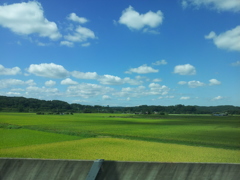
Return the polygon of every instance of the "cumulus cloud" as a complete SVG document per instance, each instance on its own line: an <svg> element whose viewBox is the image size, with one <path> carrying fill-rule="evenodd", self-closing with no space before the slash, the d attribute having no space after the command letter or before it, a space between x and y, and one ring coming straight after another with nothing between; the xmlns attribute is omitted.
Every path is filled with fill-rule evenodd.
<svg viewBox="0 0 240 180"><path fill-rule="evenodd" d="M139 76L135 76L136 81L137 80L140 80L143 81L141 80L150 81L150 80L148 77L144 76L137 75Z"/></svg>
<svg viewBox="0 0 240 180"><path fill-rule="evenodd" d="M36 85L36 84L32 79L27 81L23 81L18 79L1 79L0 82L0 89L9 88L11 87L12 89L12 87L25 85L30 86Z"/></svg>
<svg viewBox="0 0 240 180"><path fill-rule="evenodd" d="M196 74L196 70L195 67L189 64L184 64L186 65L179 65L175 66L174 71L174 73L182 75L194 75Z"/></svg>
<svg viewBox="0 0 240 180"><path fill-rule="evenodd" d="M73 42L65 41L61 41L60 44L61 46L65 46L72 47L74 46L74 43Z"/></svg>
<svg viewBox="0 0 240 180"><path fill-rule="evenodd" d="M40 64L31 64L29 68L27 70L28 72L37 76L39 76L51 78L66 78L69 74L69 73L63 66L54 64L55 63L46 64L48 63L44 63Z"/></svg>
<svg viewBox="0 0 240 180"><path fill-rule="evenodd" d="M143 65L137 68L132 68L125 72L126 73L130 74L133 73L143 74L152 73L156 73L160 71L156 69L153 69L152 67L145 65Z"/></svg>
<svg viewBox="0 0 240 180"><path fill-rule="evenodd" d="M88 40L89 39L95 39L96 37L93 31L85 27L79 26L74 30L76 31L72 34L69 34L63 37L68 41L73 42L84 42Z"/></svg>
<svg viewBox="0 0 240 180"><path fill-rule="evenodd" d="M195 88L203 86L205 86L205 83L198 81L194 80L192 81L187 82L185 81L179 81L178 84L181 85L187 85L191 88Z"/></svg>
<svg viewBox="0 0 240 180"><path fill-rule="evenodd" d="M61 81L62 86L63 85L77 85L78 83L78 82L71 80L73 79L67 78Z"/></svg>
<svg viewBox="0 0 240 180"><path fill-rule="evenodd" d="M175 97L173 96L166 96L165 98L169 99L173 99Z"/></svg>
<svg viewBox="0 0 240 180"><path fill-rule="evenodd" d="M215 101L223 99L223 97L222 96L219 96L215 97L211 100L214 101Z"/></svg>
<svg viewBox="0 0 240 180"><path fill-rule="evenodd" d="M219 11L228 11L239 12L240 10L240 1L238 0L182 0L182 7L185 8L189 6L194 6L198 7L203 6L207 7L211 9L215 9Z"/></svg>
<svg viewBox="0 0 240 180"><path fill-rule="evenodd" d="M52 86L56 85L56 82L51 80L45 82L45 86Z"/></svg>
<svg viewBox="0 0 240 180"><path fill-rule="evenodd" d="M119 85L127 83L133 85L138 85L142 83L142 81L140 80L134 79L128 78L130 77L121 78L117 76L109 75L99 75L95 72L86 72L86 73L78 71L74 71L70 73L72 74L71 75L76 78L83 79L94 79L98 81L102 84L109 85Z"/></svg>
<svg viewBox="0 0 240 180"><path fill-rule="evenodd" d="M33 86L37 84L33 81L35 80L29 79L31 80L25 81L25 84L29 86Z"/></svg>
<svg viewBox="0 0 240 180"><path fill-rule="evenodd" d="M151 11L150 11L144 14L140 14L139 12L135 11L133 7L131 6L130 6L124 10L118 22L121 24L125 25L130 29L140 30L141 29L145 27L149 28L155 28L162 24L163 20L163 14L159 9L156 13ZM145 29L145 31L149 31L147 30Z"/></svg>
<svg viewBox="0 0 240 180"><path fill-rule="evenodd" d="M204 37L207 39L212 39L214 43L218 48L225 49L233 51L240 51L240 26L238 26L232 29L222 33L218 35L216 35L216 33L212 31L207 35Z"/></svg>
<svg viewBox="0 0 240 180"><path fill-rule="evenodd" d="M112 98L111 97L107 95L103 95L102 98L104 100L111 100Z"/></svg>
<svg viewBox="0 0 240 180"><path fill-rule="evenodd" d="M87 18L77 16L75 13L71 13L67 18L69 20L83 24L87 22L89 21L86 19Z"/></svg>
<svg viewBox="0 0 240 180"><path fill-rule="evenodd" d="M157 79L153 79L153 82L161 82L163 80L160 78L155 78Z"/></svg>
<svg viewBox="0 0 240 180"><path fill-rule="evenodd" d="M95 84L86 83L82 83L82 84L75 85L73 86L69 86L67 89L67 95L69 96L73 96L87 98L93 97L101 95L106 95L104 94L109 93L115 90L112 88L99 85Z"/></svg>
<svg viewBox="0 0 240 180"><path fill-rule="evenodd" d="M131 85L139 85L143 83L141 80L134 79L128 78L130 77L126 77L123 79L123 83L127 83Z"/></svg>
<svg viewBox="0 0 240 180"><path fill-rule="evenodd" d="M55 95L59 94L59 90L56 88L48 88L44 87L40 88L35 86L30 86L26 88L26 94L29 95L36 95L40 96L38 95L48 96Z"/></svg>
<svg viewBox="0 0 240 180"><path fill-rule="evenodd" d="M240 66L240 61L236 61L236 62L230 64L233 66Z"/></svg>
<svg viewBox="0 0 240 180"><path fill-rule="evenodd" d="M16 4L6 5L0 6L0 25L11 30L13 32L17 34L24 35L37 34L41 37L47 37L53 40L59 39L62 35L59 32L56 23L48 21L44 16L44 12L42 7L40 3L36 1L28 1L30 2L14 3Z"/></svg>
<svg viewBox="0 0 240 180"><path fill-rule="evenodd" d="M18 67L9 68L5 68L4 66L0 64L0 75L16 75L21 73L21 69Z"/></svg>
<svg viewBox="0 0 240 180"><path fill-rule="evenodd" d="M72 74L71 75L76 78L81 79L97 79L98 75L96 72L86 72L86 73L78 71L74 71L70 73Z"/></svg>
<svg viewBox="0 0 240 180"><path fill-rule="evenodd" d="M91 43L87 42L89 43L84 43L80 45L83 47L87 47L91 45Z"/></svg>
<svg viewBox="0 0 240 180"><path fill-rule="evenodd" d="M159 65L166 65L167 63L167 61L165 60L158 60L160 61L157 61L154 63L151 64L158 66Z"/></svg>
<svg viewBox="0 0 240 180"><path fill-rule="evenodd" d="M164 95L168 94L168 93L170 90L170 88L166 87L168 86L158 84L156 83L153 83L149 84L150 91L146 93L148 94L151 95Z"/></svg>
<svg viewBox="0 0 240 180"><path fill-rule="evenodd" d="M21 92L26 91L24 89L20 88L15 88L11 89L11 91L16 92Z"/></svg>
<svg viewBox="0 0 240 180"><path fill-rule="evenodd" d="M185 81L179 81L178 84L180 85L184 85L188 83Z"/></svg>
<svg viewBox="0 0 240 180"><path fill-rule="evenodd" d="M119 85L124 83L123 79L121 79L121 78L117 76L108 75L104 75L98 78L98 80L99 80L101 84L114 85Z"/></svg>
<svg viewBox="0 0 240 180"><path fill-rule="evenodd" d="M72 47L74 46L74 43L80 42L82 47L87 47L91 45L91 43L87 42L88 40L93 39L97 39L94 32L88 28L84 27L80 25L75 26L74 24L70 24L68 28L66 29L70 32L68 34L64 36L64 39L66 39L59 44L70 47ZM67 18L68 20L76 22L80 24L84 24L85 23L89 21L86 18L77 16L75 13L71 13Z"/></svg>
<svg viewBox="0 0 240 180"><path fill-rule="evenodd" d="M179 99L181 100L187 100L191 98L187 96L186 96L184 96Z"/></svg>
<svg viewBox="0 0 240 180"><path fill-rule="evenodd" d="M22 94L18 92L7 92L6 94L10 96L12 95L15 96L20 96Z"/></svg>
<svg viewBox="0 0 240 180"><path fill-rule="evenodd" d="M118 92L114 92L113 94L114 96L123 97L134 97L138 98L144 96L167 95L171 89L167 87L168 86L157 84L159 83L150 83L148 87L148 88L144 86L132 87L128 87L122 88L122 90Z"/></svg>
<svg viewBox="0 0 240 180"><path fill-rule="evenodd" d="M209 84L210 86L215 85L220 85L222 83L216 79L210 79L209 81L210 83Z"/></svg>
<svg viewBox="0 0 240 180"><path fill-rule="evenodd" d="M139 97L145 95L146 95L146 90L145 86L140 86L136 87L131 87L121 88L123 89L119 92L112 93L116 96L121 97Z"/></svg>
<svg viewBox="0 0 240 180"><path fill-rule="evenodd" d="M188 85L190 88L194 88L204 86L206 85L202 82L193 80L194 81L190 81L189 80Z"/></svg>
<svg viewBox="0 0 240 180"><path fill-rule="evenodd" d="M167 86L158 84L159 83L150 83L147 89L145 86L131 87L121 88L123 89L119 92L115 92L114 94L115 96L124 97L137 97L153 95L167 95L170 90Z"/></svg>
<svg viewBox="0 0 240 180"><path fill-rule="evenodd" d="M187 8L188 4L189 3L185 0L182 0L181 4L184 9Z"/></svg>

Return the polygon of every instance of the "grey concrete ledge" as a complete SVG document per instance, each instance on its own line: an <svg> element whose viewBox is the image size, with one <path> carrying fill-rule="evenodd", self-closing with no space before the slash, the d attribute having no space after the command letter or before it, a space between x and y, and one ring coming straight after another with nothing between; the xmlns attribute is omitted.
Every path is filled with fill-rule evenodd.
<svg viewBox="0 0 240 180"><path fill-rule="evenodd" d="M186 163L178 162L174 163L164 162L140 162L118 161L103 161L103 162L96 178L96 180L156 180L160 179L163 180L226 180L240 180L240 164L236 163ZM0 158L0 180L45 180L49 179L54 180L85 180L94 162L90 160L66 160L44 159Z"/></svg>

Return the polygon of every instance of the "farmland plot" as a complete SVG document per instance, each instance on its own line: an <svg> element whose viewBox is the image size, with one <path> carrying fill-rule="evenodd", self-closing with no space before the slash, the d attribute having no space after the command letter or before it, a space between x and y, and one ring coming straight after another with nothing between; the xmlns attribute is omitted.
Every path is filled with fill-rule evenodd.
<svg viewBox="0 0 240 180"><path fill-rule="evenodd" d="M239 140L240 134L239 121L239 117L184 116L138 116L103 114L76 114L72 116L21 114L14 114L2 113L0 122L1 124L0 132L1 138L0 157L17 157L75 159L97 159L101 158L111 160L153 161L184 162L240 162L240 144Z"/></svg>

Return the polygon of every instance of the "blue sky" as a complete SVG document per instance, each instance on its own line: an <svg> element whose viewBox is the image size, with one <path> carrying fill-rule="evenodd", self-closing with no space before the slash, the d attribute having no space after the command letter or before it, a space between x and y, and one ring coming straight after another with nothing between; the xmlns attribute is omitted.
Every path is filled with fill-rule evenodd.
<svg viewBox="0 0 240 180"><path fill-rule="evenodd" d="M42 0L34 1L0 0L0 95L11 96L19 96L49 100L62 100L67 102L94 105L126 106L149 105L174 105L178 104L207 106L224 105L231 105L240 106L240 0L155 0L150 1L136 0L80 0L56 1Z"/></svg>

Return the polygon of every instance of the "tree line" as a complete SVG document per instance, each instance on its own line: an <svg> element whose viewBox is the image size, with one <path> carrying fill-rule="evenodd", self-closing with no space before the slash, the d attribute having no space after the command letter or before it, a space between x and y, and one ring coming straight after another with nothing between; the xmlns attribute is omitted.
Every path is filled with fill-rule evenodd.
<svg viewBox="0 0 240 180"><path fill-rule="evenodd" d="M70 104L66 102L58 100L41 100L32 98L18 97L14 97L0 96L0 112L33 112L40 113L38 112L53 113L125 113L148 114L155 114L155 113L164 115L165 114L204 114L221 113L236 114L240 114L240 107L228 105L220 106L187 106L179 104L170 106L154 105L145 105L129 107L114 107L95 105L94 106L88 105L77 104L77 103Z"/></svg>

